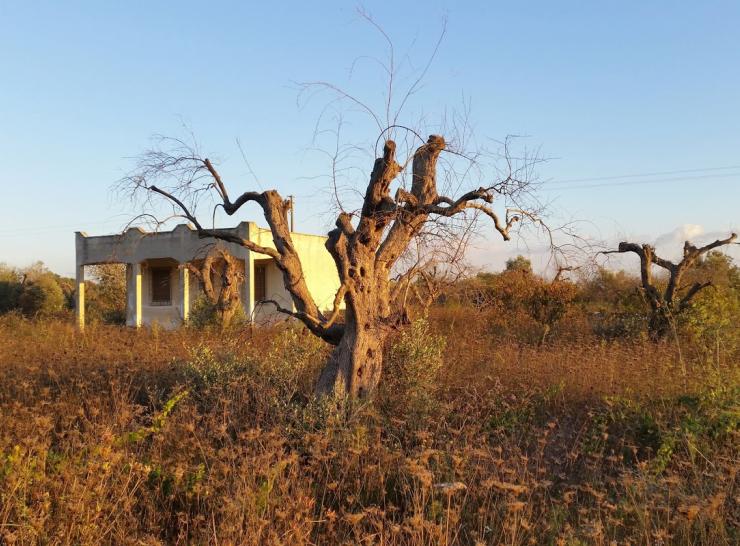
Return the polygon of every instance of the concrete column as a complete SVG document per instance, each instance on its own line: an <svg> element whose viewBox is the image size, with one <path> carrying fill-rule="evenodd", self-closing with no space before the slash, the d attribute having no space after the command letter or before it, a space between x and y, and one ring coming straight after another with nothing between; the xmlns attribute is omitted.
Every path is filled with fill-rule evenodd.
<svg viewBox="0 0 740 546"><path fill-rule="evenodd" d="M138 328L142 326L142 268L141 263L133 263L134 289L134 326Z"/></svg>
<svg viewBox="0 0 740 546"><path fill-rule="evenodd" d="M190 301L189 286L189 271L186 265L182 264L179 268L179 280L181 300L181 304L182 318L184 322L188 320L189 314L189 305Z"/></svg>
<svg viewBox="0 0 740 546"><path fill-rule="evenodd" d="M79 265L76 269L76 287L75 296L76 317L77 325L80 330L84 330L85 324L85 295L84 272L84 265Z"/></svg>
<svg viewBox="0 0 740 546"><path fill-rule="evenodd" d="M245 261L244 299L243 304L247 317L251 321L254 317L253 315L255 306L255 282L254 277L255 271L253 255L252 251L248 251Z"/></svg>

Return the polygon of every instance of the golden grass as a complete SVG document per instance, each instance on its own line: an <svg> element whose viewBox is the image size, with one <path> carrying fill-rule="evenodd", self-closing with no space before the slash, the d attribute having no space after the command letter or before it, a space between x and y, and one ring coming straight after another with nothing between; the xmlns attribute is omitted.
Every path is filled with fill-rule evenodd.
<svg viewBox="0 0 740 546"><path fill-rule="evenodd" d="M311 386L326 349L305 333L288 329L252 332L144 331L98 326L80 335L66 322L31 322L12 317L0 318L0 544L513 544L737 544L740 519L737 479L739 388L736 354L713 360L697 348L635 341L605 343L567 327L541 348L499 333L495 319L463 310L438 312L418 337L394 341L407 347L388 360L387 377L419 369L439 356L428 347L445 347L433 385L422 374L384 383L375 403L349 407L311 399ZM420 368L396 360L421 357Z"/></svg>

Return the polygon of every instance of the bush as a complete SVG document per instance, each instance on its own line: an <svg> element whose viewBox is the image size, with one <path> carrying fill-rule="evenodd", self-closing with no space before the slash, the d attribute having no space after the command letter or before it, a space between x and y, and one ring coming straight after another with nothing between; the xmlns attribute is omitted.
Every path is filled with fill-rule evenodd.
<svg viewBox="0 0 740 546"><path fill-rule="evenodd" d="M18 300L22 290L21 277L17 270L4 264L0 264L0 314L16 309L18 305Z"/></svg>
<svg viewBox="0 0 740 546"><path fill-rule="evenodd" d="M231 356L217 356L210 347L203 345L198 345L190 349L190 356L185 365L184 372L187 379L197 393L205 394L212 389L226 386L244 370L245 366L239 363Z"/></svg>
<svg viewBox="0 0 740 546"><path fill-rule="evenodd" d="M607 340L635 338L645 337L647 328L648 320L646 313L642 312L594 312L590 317L591 328L594 334Z"/></svg>
<svg viewBox="0 0 740 546"><path fill-rule="evenodd" d="M37 262L21 270L0 264L0 314L18 310L22 312L26 317L46 317L54 315L66 308L70 307L70 291L74 286L73 280L63 278L49 271L42 262Z"/></svg>
<svg viewBox="0 0 740 546"><path fill-rule="evenodd" d="M242 306L239 305L236 312L227 325L223 325L216 304L211 303L204 294L200 294L193 303L189 313L188 323L195 328L209 328L224 327L243 326L247 321L247 317Z"/></svg>
<svg viewBox="0 0 740 546"><path fill-rule="evenodd" d="M86 283L86 318L90 321L100 321L111 324L126 324L126 264L103 264L90 267L90 272L94 282Z"/></svg>
<svg viewBox="0 0 740 546"><path fill-rule="evenodd" d="M603 268L599 268L594 275L586 279L581 283L578 301L582 309L590 318L591 329L594 334L609 340L623 338L636 338L641 336L646 332L648 315L646 311L639 279L621 271L616 272Z"/></svg>
<svg viewBox="0 0 740 546"><path fill-rule="evenodd" d="M508 260L506 271L499 273L480 273L475 277L459 282L457 298L463 306L472 306L489 315L490 331L502 337L516 336L524 341L536 338L540 343L544 342L549 333L561 320L570 309L577 293L577 285L565 280L548 281L532 273L529 261L521 256L515 260Z"/></svg>
<svg viewBox="0 0 740 546"><path fill-rule="evenodd" d="M311 334L301 326L291 326L280 331L280 335L275 336L272 340L265 358L260 359L261 363L259 370L264 380L276 389L278 396L288 400L292 398L299 392L312 392L315 380L327 356L327 345L317 337Z"/></svg>
<svg viewBox="0 0 740 546"><path fill-rule="evenodd" d="M740 290L726 287L710 287L704 290L695 300L683 319L683 326L694 339L705 347L714 350L721 344L730 352L740 347L740 332L738 328L740 321Z"/></svg>
<svg viewBox="0 0 740 546"><path fill-rule="evenodd" d="M32 281L26 283L19 297L18 302L20 308L23 314L29 317L47 317L59 313L63 308L66 301L62 289L52 275L45 274Z"/></svg>
<svg viewBox="0 0 740 546"><path fill-rule="evenodd" d="M427 319L418 319L412 323L411 327L402 333L400 337L392 346L384 375L385 389L390 397L401 403L409 413L424 414L433 409L438 382L438 375L443 363L443 353L447 342L443 336L432 333Z"/></svg>
<svg viewBox="0 0 740 546"><path fill-rule="evenodd" d="M196 299L191 307L188 322L192 326L196 328L204 328L216 326L218 323L218 318L216 312L215 305L211 304L207 297L201 293Z"/></svg>
<svg viewBox="0 0 740 546"><path fill-rule="evenodd" d="M189 350L189 357L184 367L184 372L195 394L205 400L220 396L227 390L235 387L254 391L253 395L255 399L283 407L300 394L302 398L308 398L311 392L319 370L326 358L327 347L325 343L301 328L295 327L280 329L280 335L272 336L266 347L244 356L238 358L229 352L215 352L207 346L199 345ZM253 385L260 385L257 390Z"/></svg>

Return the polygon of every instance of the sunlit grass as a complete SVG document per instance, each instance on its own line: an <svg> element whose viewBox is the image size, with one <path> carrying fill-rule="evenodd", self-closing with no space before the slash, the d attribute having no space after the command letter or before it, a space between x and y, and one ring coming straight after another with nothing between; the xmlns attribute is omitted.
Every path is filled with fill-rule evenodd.
<svg viewBox="0 0 740 546"><path fill-rule="evenodd" d="M639 341L604 342L588 334L577 320L564 324L543 347L501 332L494 319L462 309L435 312L428 325L419 322L389 348L385 381L374 402L348 406L311 398L311 388L327 349L302 330L216 332L144 330L97 326L80 335L66 322L32 322L12 317L0 318L0 543L17 544L672 544L737 544L740 519L737 480L739 388L736 354L709 362L697 348Z"/></svg>

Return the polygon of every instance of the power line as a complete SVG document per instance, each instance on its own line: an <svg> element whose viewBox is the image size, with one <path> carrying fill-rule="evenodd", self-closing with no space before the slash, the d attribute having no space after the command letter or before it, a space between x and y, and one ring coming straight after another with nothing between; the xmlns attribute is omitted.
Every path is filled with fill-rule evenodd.
<svg viewBox="0 0 740 546"><path fill-rule="evenodd" d="M675 182L683 182L701 179L711 179L740 177L740 173L716 174L707 174L692 176L667 178L655 180L645 180L572 185L560 186L558 185L576 182L593 182L652 176L662 176L676 174L740 169L740 165L734 166L713 167L644 173L611 176L545 181L543 189L552 191L585 189L605 187L626 186ZM119 221L112 219L102 220L102 221L46 226L38 226L27 228L0 229L0 237L24 234L41 234L61 229L69 229L78 228L82 224L86 226L99 226L112 224Z"/></svg>
<svg viewBox="0 0 740 546"><path fill-rule="evenodd" d="M546 186L542 189L553 191L607 187L613 187L663 183L672 182L684 182L701 179L713 179L739 177L740 180L740 173L731 173L727 174L700 175L688 177L677 177L654 180L624 181L625 182L608 182L593 184L586 184L554 187Z"/></svg>
<svg viewBox="0 0 740 546"><path fill-rule="evenodd" d="M736 166L712 167L678 170L620 175L597 177L578 178L548 181L547 184L561 184L579 182L587 182L607 180L613 180L629 178L634 178L652 176L661 176L677 174L682 174L713 171L728 170L733 170L740 169L740 165Z"/></svg>
<svg viewBox="0 0 740 546"><path fill-rule="evenodd" d="M121 224L119 220L110 219L108 220L93 222L86 222L73 224L42 226L36 226L25 228L0 229L0 236L7 235L14 235L28 233L42 233L62 229L69 229L78 228L82 225L87 226L99 226L117 223Z"/></svg>

